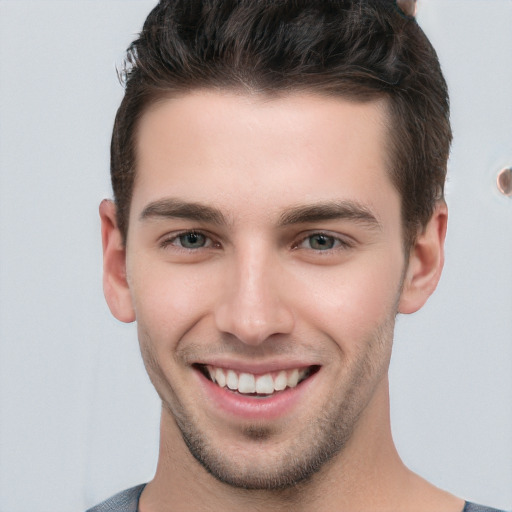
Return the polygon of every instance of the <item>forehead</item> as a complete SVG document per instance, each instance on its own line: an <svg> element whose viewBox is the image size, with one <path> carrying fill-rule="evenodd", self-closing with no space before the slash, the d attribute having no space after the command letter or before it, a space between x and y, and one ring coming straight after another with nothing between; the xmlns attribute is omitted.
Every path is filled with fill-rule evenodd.
<svg viewBox="0 0 512 512"><path fill-rule="evenodd" d="M137 172L132 201L132 213L137 216L149 202L169 197L211 204L238 218L245 212L265 211L279 213L280 208L309 202L347 200L368 203L383 202L383 194L397 195L387 173L387 121L386 104L377 101L364 103L312 94L290 94L285 96L271 97L255 94L236 94L232 92L196 91L186 95L157 102L141 117L137 137Z"/></svg>

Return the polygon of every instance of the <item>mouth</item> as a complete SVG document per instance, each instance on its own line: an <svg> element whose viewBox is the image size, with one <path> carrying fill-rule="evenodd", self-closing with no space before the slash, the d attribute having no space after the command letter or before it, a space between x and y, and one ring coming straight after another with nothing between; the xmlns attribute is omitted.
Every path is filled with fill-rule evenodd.
<svg viewBox="0 0 512 512"><path fill-rule="evenodd" d="M194 367L199 371L210 381L220 387L240 395L258 398L265 398L274 396L286 390L295 388L314 374L321 368L317 365L269 372L262 374L254 374L246 372L242 372L232 369L203 364L195 364Z"/></svg>

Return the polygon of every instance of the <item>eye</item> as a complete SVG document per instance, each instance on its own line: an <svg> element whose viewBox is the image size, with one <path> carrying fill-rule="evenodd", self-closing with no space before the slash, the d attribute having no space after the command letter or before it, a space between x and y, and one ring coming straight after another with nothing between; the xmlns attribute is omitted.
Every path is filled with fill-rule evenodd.
<svg viewBox="0 0 512 512"><path fill-rule="evenodd" d="M162 241L161 246L164 248L171 245L177 247L190 250L206 248L214 245L211 239L203 233L194 231L190 231L186 232L183 232L168 238Z"/></svg>
<svg viewBox="0 0 512 512"><path fill-rule="evenodd" d="M299 242L296 246L296 248L309 249L316 251L328 251L334 249L343 248L347 248L351 247L350 243L344 240L334 236L323 233L315 233L306 237Z"/></svg>
<svg viewBox="0 0 512 512"><path fill-rule="evenodd" d="M333 236L328 236L324 234L316 234L311 236L306 239L312 249L317 250L327 250L332 249L335 245L336 241Z"/></svg>
<svg viewBox="0 0 512 512"><path fill-rule="evenodd" d="M189 232L178 236L175 241L179 241L179 245L185 248L191 249L195 249L199 248L204 247L207 241L206 236L200 233L193 232Z"/></svg>

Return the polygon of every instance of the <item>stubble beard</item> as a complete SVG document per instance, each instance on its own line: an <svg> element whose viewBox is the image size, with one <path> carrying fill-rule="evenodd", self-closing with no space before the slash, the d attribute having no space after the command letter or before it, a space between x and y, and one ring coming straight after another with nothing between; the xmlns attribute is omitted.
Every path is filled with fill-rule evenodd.
<svg viewBox="0 0 512 512"><path fill-rule="evenodd" d="M239 489L252 490L278 491L288 489L309 479L340 451L349 436L343 423L337 418L332 418L327 414L315 420L314 431L302 432L288 447L284 447L277 457L270 457L264 462L244 464L233 460L213 447L205 436L192 423L177 422L183 439L190 452L205 470L221 482ZM265 444L272 441L274 432L270 428L254 425L244 429L242 433L249 445L263 449Z"/></svg>
<svg viewBox="0 0 512 512"><path fill-rule="evenodd" d="M368 350L354 363L350 373L340 376L344 381L337 393L333 392L330 402L322 409L322 414L311 419L292 440L277 453L252 462L248 458L231 456L215 447L208 434L182 410L180 414L174 414L171 406L164 403L166 413L173 417L190 452L205 470L221 482L238 489L269 491L284 491L307 481L337 457L350 439L362 412L370 400L376 387L387 371L395 320L393 316L376 329L368 346ZM264 451L266 446L272 446L274 432L271 427L255 424L244 429L242 433L247 442L247 446Z"/></svg>

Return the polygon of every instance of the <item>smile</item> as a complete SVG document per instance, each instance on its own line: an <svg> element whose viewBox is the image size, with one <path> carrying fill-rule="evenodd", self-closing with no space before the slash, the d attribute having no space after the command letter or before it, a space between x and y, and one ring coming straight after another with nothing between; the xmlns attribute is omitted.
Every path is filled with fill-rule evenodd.
<svg viewBox="0 0 512 512"><path fill-rule="evenodd" d="M294 388L318 370L319 366L313 366L276 371L258 375L210 365L200 365L199 369L209 380L222 388L226 388L232 391L246 396L263 397L273 396L278 392L283 391L288 388Z"/></svg>

